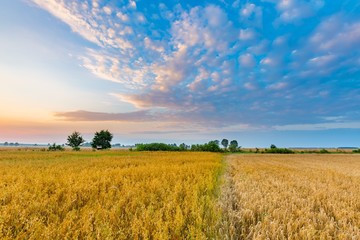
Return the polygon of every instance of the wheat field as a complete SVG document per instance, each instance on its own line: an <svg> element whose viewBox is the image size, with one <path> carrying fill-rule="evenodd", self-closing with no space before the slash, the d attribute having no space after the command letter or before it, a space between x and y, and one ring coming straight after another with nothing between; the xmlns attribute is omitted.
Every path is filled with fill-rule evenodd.
<svg viewBox="0 0 360 240"><path fill-rule="evenodd" d="M360 239L360 155L346 154L296 154L291 155L243 154L227 155L225 162L223 154L191 152L141 152L119 151L48 152L31 149L0 150L0 239Z"/></svg>
<svg viewBox="0 0 360 240"><path fill-rule="evenodd" d="M225 179L226 179L221 199L223 211L223 221L221 229L224 238L231 239L360 239L360 156L348 154L316 155L272 155L260 154L258 155L232 155L228 157L228 167Z"/></svg>
<svg viewBox="0 0 360 240"><path fill-rule="evenodd" d="M87 152L44 152L27 150L0 150L0 239L195 239L216 238L217 231L216 227L220 217L217 205L217 195L219 191L220 177L223 166L221 154L205 153L135 152L123 151Z"/></svg>

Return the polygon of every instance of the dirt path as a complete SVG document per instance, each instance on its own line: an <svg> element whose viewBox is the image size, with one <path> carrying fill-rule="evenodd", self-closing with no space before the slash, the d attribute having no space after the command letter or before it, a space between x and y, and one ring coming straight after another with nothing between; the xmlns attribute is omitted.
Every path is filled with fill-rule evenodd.
<svg viewBox="0 0 360 240"><path fill-rule="evenodd" d="M239 221L235 220L240 217L237 213L238 207L238 203L237 205L238 200L235 193L235 183L233 179L234 169L233 162L234 155L226 155L225 160L226 168L223 177L223 181L221 189L221 193L219 203L222 213L222 217L221 222L219 228L219 232L222 239L237 239L236 234L240 227L235 224Z"/></svg>

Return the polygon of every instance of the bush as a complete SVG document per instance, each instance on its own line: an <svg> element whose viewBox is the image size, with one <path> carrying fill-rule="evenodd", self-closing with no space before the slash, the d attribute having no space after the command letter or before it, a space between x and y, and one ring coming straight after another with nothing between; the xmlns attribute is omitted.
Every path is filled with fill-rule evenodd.
<svg viewBox="0 0 360 240"><path fill-rule="evenodd" d="M232 140L230 143L229 148L230 152L234 152L238 151L238 142L236 140Z"/></svg>
<svg viewBox="0 0 360 240"><path fill-rule="evenodd" d="M278 148L274 145L272 144L270 148L271 149L265 149L265 153L269 153L284 154L293 154L294 152L293 150L285 148Z"/></svg>
<svg viewBox="0 0 360 240"><path fill-rule="evenodd" d="M356 149L351 152L355 153L360 153L360 149Z"/></svg>
<svg viewBox="0 0 360 240"><path fill-rule="evenodd" d="M180 151L181 149L174 144L157 143L153 143L145 144L141 143L135 145L135 150L140 151Z"/></svg>
<svg viewBox="0 0 360 240"><path fill-rule="evenodd" d="M64 151L65 150L64 147L60 146L62 145L56 145L54 142L54 144L49 146L48 149L48 151Z"/></svg>
<svg viewBox="0 0 360 240"><path fill-rule="evenodd" d="M319 153L324 154L329 153L329 151L325 149L321 149L319 152Z"/></svg>
<svg viewBox="0 0 360 240"><path fill-rule="evenodd" d="M184 143L183 143L178 146L175 144L155 143L150 143L146 144L140 143L135 145L135 150L140 151L186 151L190 148ZM191 145L190 150L192 151L196 151L217 152L222 152L223 150L221 149L216 141L210 141L210 142L203 144L197 144Z"/></svg>
<svg viewBox="0 0 360 240"><path fill-rule="evenodd" d="M191 146L191 151L199 151L216 152L222 152L222 150L219 146L215 141L210 141L210 142L203 144L196 144Z"/></svg>

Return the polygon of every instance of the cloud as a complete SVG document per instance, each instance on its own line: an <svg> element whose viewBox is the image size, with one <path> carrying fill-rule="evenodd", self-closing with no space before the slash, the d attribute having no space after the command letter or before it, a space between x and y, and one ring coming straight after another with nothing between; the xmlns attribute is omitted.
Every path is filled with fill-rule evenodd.
<svg viewBox="0 0 360 240"><path fill-rule="evenodd" d="M89 14L88 12L82 13L67 5L63 2L59 1L51 1L31 0L40 7L44 9L70 26L73 31L79 34L87 40L96 44L101 45L103 41L101 41L103 34L94 27L92 25L92 21L87 21L85 17ZM79 3L73 2L78 9L89 9L90 6L86 3L84 3L84 8L81 8Z"/></svg>
<svg viewBox="0 0 360 240"><path fill-rule="evenodd" d="M243 41L247 41L255 39L256 35L256 33L251 29L242 29L240 30L239 39Z"/></svg>
<svg viewBox="0 0 360 240"><path fill-rule="evenodd" d="M103 8L104 12L108 15L111 15L112 11L112 9L110 7L106 6L104 7Z"/></svg>
<svg viewBox="0 0 360 240"><path fill-rule="evenodd" d="M333 129L360 129L360 122L335 122L337 123L331 122L324 122L326 123L308 124L295 124L291 125L275 126L274 129L282 131L289 131L293 130L300 131L317 131Z"/></svg>
<svg viewBox="0 0 360 240"><path fill-rule="evenodd" d="M123 113L111 113L97 112L83 111L79 110L81 111L65 112L59 112L54 114L54 116L62 120L69 121L109 121L130 122L142 122L155 121L155 117L148 111L139 111Z"/></svg>
<svg viewBox="0 0 360 240"><path fill-rule="evenodd" d="M120 84L112 92L120 101L130 103L140 111L135 113L110 114L81 111L77 112L63 113L62 117L72 119L125 120L137 116L144 121L179 121L201 125L222 127L226 125L238 125L257 128L277 126L295 126L299 124L327 124L326 116L332 116L334 112L347 117L346 122L356 122L360 115L354 109L359 108L356 103L360 101L359 67L360 63L360 18L354 14L346 14L351 3L327 2L320 0L290 0L234 1L231 6L214 2L170 3L155 3L136 2L132 0L119 3L112 1L93 3L74 1L48 1L32 0L36 5L44 9L68 25L73 31L94 44L87 47L79 58L82 62L82 66L96 76Z"/></svg>
<svg viewBox="0 0 360 240"><path fill-rule="evenodd" d="M310 39L310 44L316 46L320 51L327 52L336 52L347 53L355 49L359 49L360 45L360 21L355 21L347 18L347 17L340 14L336 14L328 18L320 24Z"/></svg>
<svg viewBox="0 0 360 240"><path fill-rule="evenodd" d="M304 19L314 16L318 10L322 8L325 4L323 0L313 0L309 1L301 0L281 0L277 1L273 0L266 0L267 2L271 2L276 4L276 8L280 15L278 19L275 20L275 23L281 22L282 23L295 23Z"/></svg>
<svg viewBox="0 0 360 240"><path fill-rule="evenodd" d="M177 134L192 134L200 132L196 130L190 130L174 131L168 131L160 130L158 131L135 131L131 133L136 134L155 135L172 134L170 135Z"/></svg>
<svg viewBox="0 0 360 240"><path fill-rule="evenodd" d="M138 89L145 86L145 81L148 71L146 67L137 68L133 66L129 66L122 58L115 57L106 53L103 53L89 49L88 49L86 55L81 58L84 67L100 78L122 84L123 85L130 89Z"/></svg>
<svg viewBox="0 0 360 240"><path fill-rule="evenodd" d="M240 10L240 16L242 23L247 24L245 25L255 27L259 28L262 28L263 26L263 9L259 6L256 5L252 3L245 3Z"/></svg>
<svg viewBox="0 0 360 240"><path fill-rule="evenodd" d="M136 9L137 7L136 2L132 0L130 0L129 3L129 7L133 9Z"/></svg>
<svg viewBox="0 0 360 240"><path fill-rule="evenodd" d="M119 11L120 12L117 12L116 16L123 22L128 22L129 20L129 19L128 15L123 13Z"/></svg>

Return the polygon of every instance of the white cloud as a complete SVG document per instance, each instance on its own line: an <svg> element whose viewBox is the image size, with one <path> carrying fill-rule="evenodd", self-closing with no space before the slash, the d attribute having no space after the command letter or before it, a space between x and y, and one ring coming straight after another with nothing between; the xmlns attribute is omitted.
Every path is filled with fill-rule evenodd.
<svg viewBox="0 0 360 240"><path fill-rule="evenodd" d="M243 7L240 11L241 16L245 17L246 18L250 17L255 11L256 7L256 5L251 3L248 3L243 6Z"/></svg>
<svg viewBox="0 0 360 240"><path fill-rule="evenodd" d="M220 8L216 6L212 5L211 5L205 8L205 15L207 19L209 26L213 27L217 27L224 26L226 23L227 25L227 17L224 11Z"/></svg>
<svg viewBox="0 0 360 240"><path fill-rule="evenodd" d="M282 22L283 23L291 23L296 22L309 17L314 16L315 13L324 6L324 1L322 0L312 0L308 1L302 0L263 0L264 1L271 2L277 5L276 6L276 7L280 14L278 21Z"/></svg>
<svg viewBox="0 0 360 240"><path fill-rule="evenodd" d="M175 52L173 56L168 58L168 61L164 64L160 65L156 64L152 66L152 72L156 75L154 84L151 89L167 92L170 90L170 87L174 86L186 78L186 74L191 65L190 64L188 56L188 51L186 46L182 46Z"/></svg>
<svg viewBox="0 0 360 240"><path fill-rule="evenodd" d="M110 28L107 30L109 38L114 38L115 34L115 30L111 28Z"/></svg>
<svg viewBox="0 0 360 240"><path fill-rule="evenodd" d="M255 55L261 55L267 53L269 50L269 45L270 45L268 40L264 39L258 43L249 47L248 50L250 52L254 54Z"/></svg>
<svg viewBox="0 0 360 240"><path fill-rule="evenodd" d="M137 89L142 88L145 84L144 80L148 70L146 67L139 69L129 67L124 60L102 52L100 53L90 49L88 49L86 56L80 57L83 62L83 66L99 78L123 84L125 86L130 89Z"/></svg>
<svg viewBox="0 0 360 240"><path fill-rule="evenodd" d="M254 83L248 82L244 84L244 88L248 90L256 90L257 88L257 87Z"/></svg>
<svg viewBox="0 0 360 240"><path fill-rule="evenodd" d="M145 17L142 13L138 13L136 19L137 17L137 21L140 23L145 23L146 22L146 18Z"/></svg>
<svg viewBox="0 0 360 240"><path fill-rule="evenodd" d="M256 38L256 34L254 30L249 28L247 29L241 29L239 35L239 39L243 41L247 41L252 40Z"/></svg>
<svg viewBox="0 0 360 240"><path fill-rule="evenodd" d="M277 82L279 83L275 83L268 86L269 89L274 90L280 90L285 89L288 85L288 83L284 82Z"/></svg>
<svg viewBox="0 0 360 240"><path fill-rule="evenodd" d="M106 7L103 7L104 12L108 15L111 15L112 11L112 9L108 6L104 6Z"/></svg>
<svg viewBox="0 0 360 240"><path fill-rule="evenodd" d="M101 47L107 47L105 46L116 48L123 50L129 50L133 48L132 44L128 40L116 35L116 33L124 30L122 25L115 24L114 22L105 20L109 17L102 15L99 11L97 1L92 3L93 8L85 3L80 3L77 1L61 1L57 0L51 1L31 0L40 7L46 10L59 19L71 27L73 31L79 34L84 38L96 44ZM105 14L111 14L112 10L110 7L106 6L102 8ZM120 17L124 18L126 17L122 16ZM85 6L87 7L80 7Z"/></svg>
<svg viewBox="0 0 360 240"><path fill-rule="evenodd" d="M320 130L337 129L360 129L360 122L326 122L324 123L306 124L302 124L282 125L274 126L274 129L278 130L289 131L293 130L294 131L316 131Z"/></svg>
<svg viewBox="0 0 360 240"><path fill-rule="evenodd" d="M332 55L325 55L323 56L315 57L309 60L310 65L311 64L313 64L317 67L323 67L328 65L334 63L335 59L336 61L336 56Z"/></svg>
<svg viewBox="0 0 360 240"><path fill-rule="evenodd" d="M244 54L239 57L239 62L241 67L248 68L252 68L256 66L256 61L253 55L252 55L248 53Z"/></svg>
<svg viewBox="0 0 360 240"><path fill-rule="evenodd" d="M260 62L261 64L266 65L275 65L276 63L276 62L273 58L269 57L267 57L263 58Z"/></svg>
<svg viewBox="0 0 360 240"><path fill-rule="evenodd" d="M336 15L327 19L321 23L311 38L310 43L317 47L321 50L325 52L345 52L349 51L360 46L360 21L355 21L349 22L344 16L340 15Z"/></svg>
<svg viewBox="0 0 360 240"><path fill-rule="evenodd" d="M263 11L261 7L256 5L252 3L245 3L240 10L240 16L241 20L246 26L250 26L258 28L262 28L263 24Z"/></svg>
<svg viewBox="0 0 360 240"><path fill-rule="evenodd" d="M131 0L129 2L129 7L133 9L136 9L137 6L135 1Z"/></svg>
<svg viewBox="0 0 360 240"><path fill-rule="evenodd" d="M129 20L128 14L127 16L126 14L119 12L118 11L116 15L121 21L126 22L130 21Z"/></svg>
<svg viewBox="0 0 360 240"><path fill-rule="evenodd" d="M325 18L305 40L305 44L293 54L294 62L292 65L294 71L298 71L300 78L319 77L324 77L329 76L338 70L338 69L345 68L352 72L358 65L356 64L357 56L353 54L355 49L360 48L360 21L356 21L341 14L335 14L335 15Z"/></svg>
<svg viewBox="0 0 360 240"><path fill-rule="evenodd" d="M205 80L208 80L210 76L209 72L205 69L201 68L199 71L199 72L195 79L192 83L188 84L188 88L192 91L198 91L205 88L206 86ZM215 87L211 88L214 89L214 88Z"/></svg>
<svg viewBox="0 0 360 240"><path fill-rule="evenodd" d="M288 37L286 36L280 36L276 38L273 42L273 46L277 47L281 47L285 45L286 44L287 44Z"/></svg>
<svg viewBox="0 0 360 240"><path fill-rule="evenodd" d="M102 37L102 33L96 29L95 29L89 24L81 13L73 9L69 6L62 2L58 1L51 1L31 0L40 7L46 10L56 17L58 18L70 26L73 31L79 34L86 39L101 46L101 41L98 39ZM79 4L73 3L77 6Z"/></svg>
<svg viewBox="0 0 360 240"><path fill-rule="evenodd" d="M165 50L161 43L160 42L151 40L149 37L145 37L144 40L145 47L148 49L150 49L157 52L161 54L165 52Z"/></svg>

